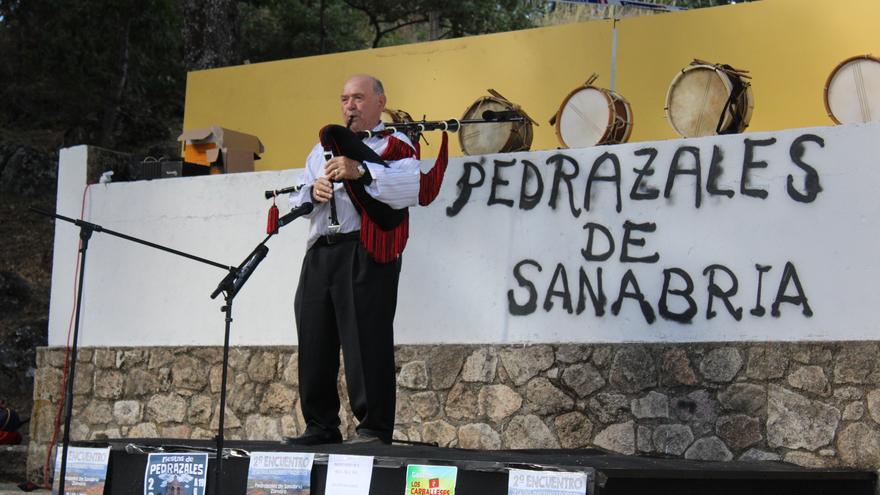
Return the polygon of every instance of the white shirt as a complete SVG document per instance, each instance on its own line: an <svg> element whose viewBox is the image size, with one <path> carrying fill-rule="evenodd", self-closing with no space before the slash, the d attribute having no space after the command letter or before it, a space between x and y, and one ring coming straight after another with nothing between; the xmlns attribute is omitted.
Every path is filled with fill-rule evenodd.
<svg viewBox="0 0 880 495"><path fill-rule="evenodd" d="M418 201L420 178L419 160L415 158L407 158L388 162L388 168L380 164L366 162L362 163L369 171L373 181L365 189L371 196L395 209L400 209L416 205ZM306 159L305 170L298 183L303 186L298 192L289 194L289 202L292 209L306 202L314 202L314 210L309 214L304 216L310 219L310 230L307 243L309 247L321 236L329 233L328 228L330 221L330 202L321 203L312 201L312 187L316 179L324 175L324 151L319 142L312 150ZM353 232L360 229L361 223L359 215L342 183L334 183L334 195L340 228L339 233ZM362 141L381 156L388 144L389 138L373 136ZM400 132L395 132L392 136L411 145L409 138ZM384 129L384 124L380 123L372 130L375 132Z"/></svg>

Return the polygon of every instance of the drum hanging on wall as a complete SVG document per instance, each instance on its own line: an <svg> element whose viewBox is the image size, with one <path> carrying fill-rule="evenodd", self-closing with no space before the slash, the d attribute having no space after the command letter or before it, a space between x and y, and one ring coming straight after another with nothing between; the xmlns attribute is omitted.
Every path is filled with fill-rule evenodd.
<svg viewBox="0 0 880 495"><path fill-rule="evenodd" d="M683 69L673 80L667 93L665 110L667 118L676 132L683 137L695 137L722 134L733 134L742 132L748 126L754 106L754 99L747 71L736 69L728 65L710 63L695 59L689 66Z"/></svg>
<svg viewBox="0 0 880 495"><path fill-rule="evenodd" d="M461 148L465 155L479 155L529 150L533 140L532 124L535 123L520 106L513 103L494 90L489 88L490 96L483 96L470 105L463 115L462 120L481 119L484 112L488 110L499 112L515 111L524 118L524 121L463 125L458 135Z"/></svg>
<svg viewBox="0 0 880 495"><path fill-rule="evenodd" d="M599 75L593 74L585 83L574 90L565 97L554 117L550 118L550 124L555 126L555 132L558 140L564 148L580 148L608 144L617 144L627 142L632 132L633 118L631 107L627 100L617 93L608 89L596 87L592 85Z"/></svg>
<svg viewBox="0 0 880 495"><path fill-rule="evenodd" d="M824 90L824 102L828 116L837 124L858 123L863 123L880 120L880 59L869 55L862 55L849 58L840 63L831 73L828 78Z"/></svg>
<svg viewBox="0 0 880 495"><path fill-rule="evenodd" d="M408 123L414 121L409 113L400 109L393 109L385 108L382 113L390 118L392 123ZM419 140L422 132L417 129L410 129L405 131L402 131L410 140L417 150L419 150Z"/></svg>

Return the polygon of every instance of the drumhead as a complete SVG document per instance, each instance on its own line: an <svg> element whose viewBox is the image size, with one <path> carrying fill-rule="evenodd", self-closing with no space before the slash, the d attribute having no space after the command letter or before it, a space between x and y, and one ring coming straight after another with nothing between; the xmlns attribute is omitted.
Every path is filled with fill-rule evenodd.
<svg viewBox="0 0 880 495"><path fill-rule="evenodd" d="M569 148L580 148L593 146L602 142L612 122L612 111L610 107L613 103L606 93L594 87L584 87L572 93L562 107L557 123L559 136L565 146Z"/></svg>
<svg viewBox="0 0 880 495"><path fill-rule="evenodd" d="M829 115L837 124L856 123L863 123L880 120L880 59L866 55L847 59L836 67L829 77L825 90L825 104Z"/></svg>
<svg viewBox="0 0 880 495"><path fill-rule="evenodd" d="M511 136L514 123L508 122L472 125L465 125L459 132L459 139L462 150L466 155L480 155L498 153L503 151ZM498 111L504 111L511 110L508 106L488 98L484 98L472 105L464 115L462 119L482 119L482 113L487 110Z"/></svg>
<svg viewBox="0 0 880 495"><path fill-rule="evenodd" d="M668 91L666 105L666 115L676 132L683 137L694 137L715 135L719 119L732 90L732 84L726 75L707 65L693 65L685 69L676 76ZM732 120L727 112L722 123L722 128L727 128Z"/></svg>

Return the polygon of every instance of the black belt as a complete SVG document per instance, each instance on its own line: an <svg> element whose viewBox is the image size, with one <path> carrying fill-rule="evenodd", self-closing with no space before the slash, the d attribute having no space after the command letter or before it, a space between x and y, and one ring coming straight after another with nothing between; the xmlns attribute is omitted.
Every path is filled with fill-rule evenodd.
<svg viewBox="0 0 880 495"><path fill-rule="evenodd" d="M334 234L329 234L318 237L312 246L327 246L337 244L344 242L357 241L360 237L360 231L355 231L351 232Z"/></svg>

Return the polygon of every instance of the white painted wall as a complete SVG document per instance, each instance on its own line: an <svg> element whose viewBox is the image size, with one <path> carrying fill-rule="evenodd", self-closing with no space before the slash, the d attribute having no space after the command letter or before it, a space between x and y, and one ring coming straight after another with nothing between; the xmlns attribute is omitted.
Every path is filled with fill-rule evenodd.
<svg viewBox="0 0 880 495"><path fill-rule="evenodd" d="M880 183L880 124L875 123L560 151L578 164L579 174L571 180L576 206L582 209L588 173L597 157L610 152L620 159L622 210L616 213L614 188L609 182L594 183L591 211L571 214L567 189L562 187L555 210L549 206L555 168L547 163L559 150L452 159L440 196L431 207L412 209L411 239L404 257L395 334L397 343L560 342L669 342L763 340L877 340L880 336L874 281L880 279L880 265L877 261L880 208L875 185ZM221 345L223 334L221 303L207 297L225 272L97 233L87 255L81 345ZM237 264L264 235L267 202L262 191L293 184L297 170L91 186L87 195L86 220L228 264ZM289 345L295 343L292 302L308 225L300 219L269 241L270 253L236 300L232 345ZM50 345L63 345L73 302L77 228L57 223L50 320ZM558 263L566 270L574 310L578 301L578 270L583 267L595 285L597 266L602 268L607 305L603 316L595 316L589 300L583 313L565 311L562 296L552 296L550 310L543 305ZM680 268L691 276L697 313L687 325L662 318L657 309L663 286L663 269ZM60 214L78 217L85 178L85 147L62 150L60 162L58 208ZM717 316L707 319L708 281L703 269L718 262L736 274L740 288L730 301L743 312L737 322L716 298L712 306ZM796 202L785 189L790 174L797 190L804 191L803 170L792 162L790 144L805 133L819 136L825 144L805 143L803 161L817 170L822 190L812 203ZM693 176L678 176L668 200L662 196L672 157L681 146L697 146L701 155L702 205L695 209ZM793 263L813 314L805 317L802 305L781 303L779 317L769 315L787 261ZM605 224L614 235L617 250L607 262L587 262L581 254L587 239L586 222ZM647 245L629 247L635 257L659 253L657 263L624 263L619 260L624 222L657 224L654 233L639 233ZM518 207L523 159L541 169L545 190L539 204L529 211ZM446 214L460 192L457 184L468 162L481 162L487 177L456 216ZM751 187L767 190L766 200L739 194L746 139L772 139L776 142L755 148L753 159L768 163L751 171ZM649 325L634 299L624 298L618 315L611 313L625 271L631 269L656 319ZM628 193L647 157L634 152L655 148L654 175L645 179L662 195L657 200L633 201ZM521 276L536 288L537 308L528 315L511 315L508 291L519 305L529 300L529 292L514 276L514 266L526 258L541 265L523 268ZM714 145L724 153L718 187L736 191L732 198L708 195L706 185ZM495 197L514 199L514 206L489 205L495 160L517 161L500 174ZM761 303L767 314L754 316L758 274L754 264L773 266L763 277ZM684 310L684 297L669 296L670 310ZM727 289L729 282L719 273L717 284ZM682 288L683 281L673 278L672 289ZM599 172L606 176L611 169L606 164ZM796 295L793 283L784 294ZM563 292L559 279L552 290Z"/></svg>

